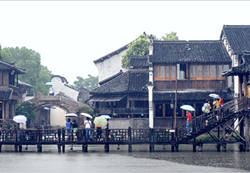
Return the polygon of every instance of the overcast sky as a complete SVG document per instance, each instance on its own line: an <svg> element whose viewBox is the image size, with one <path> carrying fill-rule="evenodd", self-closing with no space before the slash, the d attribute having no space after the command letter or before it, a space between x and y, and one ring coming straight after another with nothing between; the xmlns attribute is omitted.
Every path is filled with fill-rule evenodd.
<svg viewBox="0 0 250 173"><path fill-rule="evenodd" d="M160 38L163 35L172 31L176 32L180 40L218 40L222 29L223 25L250 25L249 14L250 1L165 1L65 1L0 1L0 43L3 47L25 47L40 53L42 65L47 66L50 71L55 75L60 75L64 77L72 84L76 79L76 75L85 78L90 74L94 76L98 75L97 69L93 61L125 45L134 40L142 33L153 34Z"/></svg>

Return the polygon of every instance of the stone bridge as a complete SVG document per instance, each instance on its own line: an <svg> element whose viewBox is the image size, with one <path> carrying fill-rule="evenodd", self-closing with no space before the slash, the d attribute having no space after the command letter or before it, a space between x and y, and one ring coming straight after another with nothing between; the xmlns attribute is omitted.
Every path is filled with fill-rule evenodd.
<svg viewBox="0 0 250 173"><path fill-rule="evenodd" d="M62 93L59 94L55 96L46 96L40 95L30 100L28 100L32 102L36 104L35 105L33 108L34 111L36 112L40 110L45 107L56 106L66 111L67 112L76 112L78 108L83 106L84 104L80 102L74 100L68 97L67 97Z"/></svg>

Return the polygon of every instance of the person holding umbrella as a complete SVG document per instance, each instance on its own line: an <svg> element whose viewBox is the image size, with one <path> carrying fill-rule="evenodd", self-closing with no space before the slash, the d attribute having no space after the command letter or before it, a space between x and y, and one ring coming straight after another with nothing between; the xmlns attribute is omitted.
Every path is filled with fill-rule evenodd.
<svg viewBox="0 0 250 173"><path fill-rule="evenodd" d="M219 115L220 103L218 98L213 102L214 108L214 109L217 121L219 121Z"/></svg>
<svg viewBox="0 0 250 173"><path fill-rule="evenodd" d="M189 135L191 135L192 127L192 114L188 111L186 111L187 120L186 125L187 135L191 136Z"/></svg>

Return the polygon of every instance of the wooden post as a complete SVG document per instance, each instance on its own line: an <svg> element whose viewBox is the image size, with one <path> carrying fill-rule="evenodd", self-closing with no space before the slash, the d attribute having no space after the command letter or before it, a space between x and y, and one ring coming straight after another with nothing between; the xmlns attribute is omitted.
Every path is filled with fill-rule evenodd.
<svg viewBox="0 0 250 173"><path fill-rule="evenodd" d="M42 152L41 149L42 151L42 147L40 143L41 136L39 135L41 135L40 132L40 128L38 128L37 131L37 152Z"/></svg>
<svg viewBox="0 0 250 173"><path fill-rule="evenodd" d="M239 134L242 138L244 135L244 121L241 121L239 125L239 130L240 134ZM244 144L240 144L239 149L241 152L244 151L245 151L244 146ZM239 119L243 118L242 117L241 115Z"/></svg>
<svg viewBox="0 0 250 173"><path fill-rule="evenodd" d="M154 152L154 129L151 128L150 131L150 142L151 140L149 148L150 152Z"/></svg>
<svg viewBox="0 0 250 173"><path fill-rule="evenodd" d="M196 152L196 138L194 138L193 147L193 152Z"/></svg>
<svg viewBox="0 0 250 173"><path fill-rule="evenodd" d="M221 145L218 141L217 143L217 152L220 152L220 147ZM219 140L220 138L220 127L217 128L217 134Z"/></svg>
<svg viewBox="0 0 250 173"><path fill-rule="evenodd" d="M62 146L62 151L64 154L65 150L65 130L66 129L62 128L62 133L61 131L62 135L62 143L61 148Z"/></svg>
<svg viewBox="0 0 250 173"><path fill-rule="evenodd" d="M61 151L61 145L59 144L57 145L58 149L58 153L62 152Z"/></svg>
<svg viewBox="0 0 250 173"><path fill-rule="evenodd" d="M22 152L22 145L17 146L19 147L19 152Z"/></svg>
<svg viewBox="0 0 250 173"><path fill-rule="evenodd" d="M175 148L173 144L171 146L171 151L174 152L175 150Z"/></svg>
<svg viewBox="0 0 250 173"><path fill-rule="evenodd" d="M58 144L57 145L58 149L58 153L62 152L61 151L61 129L58 129Z"/></svg>
<svg viewBox="0 0 250 173"><path fill-rule="evenodd" d="M249 115L246 115L245 120L245 140L246 142L245 147L245 151L248 152L249 152Z"/></svg>
<svg viewBox="0 0 250 173"><path fill-rule="evenodd" d="M107 144L105 144L104 149L105 147L105 152L109 152L109 145Z"/></svg>
<svg viewBox="0 0 250 173"><path fill-rule="evenodd" d="M132 152L132 147L131 142L132 138L131 133L131 127L129 127L128 130L128 143L129 141L128 148L128 152Z"/></svg>
<svg viewBox="0 0 250 173"><path fill-rule="evenodd" d="M105 131L105 152L109 152L109 148L108 139L109 139L108 132L109 129L106 128Z"/></svg>
<svg viewBox="0 0 250 173"><path fill-rule="evenodd" d="M82 146L82 152L88 152L88 145L84 144Z"/></svg>

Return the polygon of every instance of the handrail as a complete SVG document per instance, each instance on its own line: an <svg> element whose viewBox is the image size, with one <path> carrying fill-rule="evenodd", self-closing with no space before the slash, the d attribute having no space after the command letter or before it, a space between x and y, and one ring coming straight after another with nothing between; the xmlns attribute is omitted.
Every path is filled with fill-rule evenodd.
<svg viewBox="0 0 250 173"><path fill-rule="evenodd" d="M203 115L193 117L192 122L193 127L192 130L192 134L194 134L194 137L201 133L198 133L202 131L205 133L204 129L208 128L206 127L211 127L206 130L210 130L219 125L219 124L216 118L215 112L214 110L207 114L205 113L201 114ZM241 98L243 99L237 98L232 100L226 103L220 108L219 113L220 118L219 122L220 122L224 119L230 119L233 117L231 116L236 116L238 112L240 112L246 109L247 107L247 102L246 97ZM190 140L186 138L187 136L186 124L187 123L183 124L177 128L177 135L178 141L186 140ZM207 120L207 125L206 123ZM223 111L223 115L222 113Z"/></svg>

